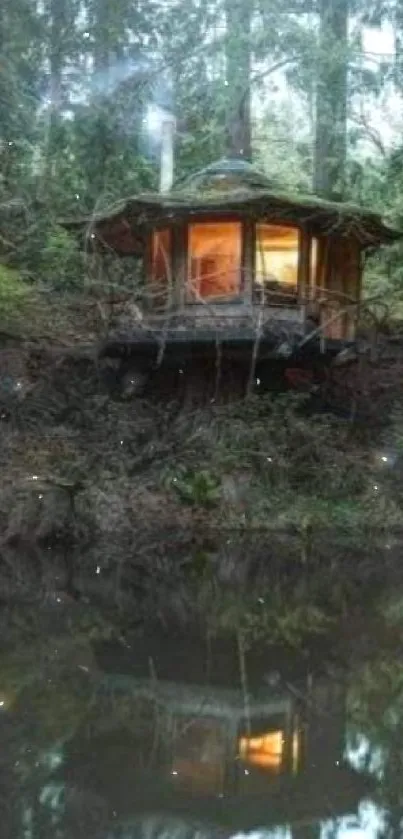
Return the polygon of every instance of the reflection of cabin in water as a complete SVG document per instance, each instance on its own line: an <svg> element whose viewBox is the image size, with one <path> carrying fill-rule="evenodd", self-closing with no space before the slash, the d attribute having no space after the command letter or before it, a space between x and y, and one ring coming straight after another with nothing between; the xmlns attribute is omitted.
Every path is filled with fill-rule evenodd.
<svg viewBox="0 0 403 839"><path fill-rule="evenodd" d="M95 723L93 736L82 732L70 746L67 764L70 777L78 779L83 771L96 790L107 797L113 809L123 818L150 812L203 820L229 829L239 830L282 823L315 824L322 819L355 811L363 788L358 777L343 761L345 718L345 686L325 678L316 678L299 666L299 676L283 673L270 673L270 661L266 653L247 659L247 673L242 671L236 645L229 642L214 642L214 656L200 642L184 639L174 643L164 638L142 639L125 651L109 644L98 651L98 659L105 676L103 685L104 701L132 703L132 707L140 709L128 728L100 736Z"/></svg>
<svg viewBox="0 0 403 839"><path fill-rule="evenodd" d="M219 342L222 352L255 360L297 354L309 345L320 352L336 353L355 338L364 253L399 237L376 214L350 205L324 201L312 196L290 196L274 191L271 182L245 161L223 161L207 168L177 184L169 194L141 194L117 206L108 214L96 217L89 223L77 221L66 224L72 230L85 231L86 245L104 253L135 257L143 261L143 287L139 314L110 336L109 352L118 352L119 345L131 349L143 370L173 356L185 361L188 356L215 354Z"/></svg>

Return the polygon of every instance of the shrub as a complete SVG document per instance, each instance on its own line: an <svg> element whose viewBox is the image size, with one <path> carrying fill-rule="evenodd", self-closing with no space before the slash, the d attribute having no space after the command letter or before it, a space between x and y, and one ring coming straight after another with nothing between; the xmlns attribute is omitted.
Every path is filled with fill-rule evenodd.
<svg viewBox="0 0 403 839"><path fill-rule="evenodd" d="M68 232L57 226L48 234L41 256L41 279L55 290L71 290L79 288L82 284L83 265L80 251L77 242Z"/></svg>

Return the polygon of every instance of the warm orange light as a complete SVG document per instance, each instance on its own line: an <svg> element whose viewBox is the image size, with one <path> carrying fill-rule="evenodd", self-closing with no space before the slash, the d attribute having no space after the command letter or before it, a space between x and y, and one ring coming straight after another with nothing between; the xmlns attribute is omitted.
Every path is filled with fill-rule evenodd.
<svg viewBox="0 0 403 839"><path fill-rule="evenodd" d="M299 768L300 750L300 737L298 732L295 732L293 736L292 747L292 765L293 773L297 773Z"/></svg>
<svg viewBox="0 0 403 839"><path fill-rule="evenodd" d="M256 227L255 279L257 285L271 284L270 286L278 285L280 291L282 286L297 286L298 276L299 248L299 233L297 229L275 225L259 224Z"/></svg>
<svg viewBox="0 0 403 839"><path fill-rule="evenodd" d="M250 737L241 737L239 741L239 756L242 761L250 765L276 772L280 771L283 761L285 742L284 732L280 730L258 736ZM297 772L299 767L300 747L300 737L297 730L292 737L292 769L293 773Z"/></svg>
<svg viewBox="0 0 403 839"><path fill-rule="evenodd" d="M316 238L312 238L311 243L310 266L310 287L314 293L317 283L317 276L318 254L318 241Z"/></svg>
<svg viewBox="0 0 403 839"><path fill-rule="evenodd" d="M200 223L189 226L188 243L188 267L187 298L195 302L209 299L234 297L240 293L241 285L242 224L235 222L218 222L216 223Z"/></svg>
<svg viewBox="0 0 403 839"><path fill-rule="evenodd" d="M284 742L284 735L282 731L275 731L256 737L241 737L239 743L239 755L242 760L250 765L277 771L280 769L282 763Z"/></svg>

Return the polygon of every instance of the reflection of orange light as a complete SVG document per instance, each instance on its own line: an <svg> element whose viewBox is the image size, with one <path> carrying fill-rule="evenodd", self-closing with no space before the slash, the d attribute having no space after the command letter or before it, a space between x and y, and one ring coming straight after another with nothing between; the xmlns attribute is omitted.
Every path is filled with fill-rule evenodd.
<svg viewBox="0 0 403 839"><path fill-rule="evenodd" d="M280 771L283 761L284 748L285 740L283 731L275 731L255 737L241 737L239 741L239 756L242 761L250 765L273 771ZM292 771L297 772L298 768L300 748L300 742L298 732L295 732L292 739Z"/></svg>
<svg viewBox="0 0 403 839"><path fill-rule="evenodd" d="M275 731L256 737L241 737L239 743L239 753L241 759L251 765L274 770L278 770L282 762L284 735L282 731Z"/></svg>
<svg viewBox="0 0 403 839"><path fill-rule="evenodd" d="M300 740L299 733L295 732L293 736L292 749L292 768L294 773L297 773L299 768L300 748Z"/></svg>
<svg viewBox="0 0 403 839"><path fill-rule="evenodd" d="M311 267L311 272L310 285L316 285L316 272L318 260L318 240L314 237L311 242L311 258L310 263L311 261L310 269Z"/></svg>

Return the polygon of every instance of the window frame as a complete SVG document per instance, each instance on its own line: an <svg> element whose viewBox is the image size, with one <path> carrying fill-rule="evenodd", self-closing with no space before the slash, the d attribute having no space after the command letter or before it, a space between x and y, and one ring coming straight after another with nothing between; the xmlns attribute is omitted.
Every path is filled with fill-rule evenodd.
<svg viewBox="0 0 403 839"><path fill-rule="evenodd" d="M237 751L237 760L238 768L241 774L246 770L268 778L278 777L282 775L298 775L301 771L303 766L305 742L303 727L300 716L296 706L293 705L283 711L272 714L265 714L259 719L258 734L253 731L256 726L255 719L248 722L245 718L239 722L236 733ZM260 766L252 760L248 760L248 752L243 756L240 749L242 739L257 738L266 734L281 734L283 739L278 766L268 767Z"/></svg>
<svg viewBox="0 0 403 839"><path fill-rule="evenodd" d="M292 224L280 219L272 220L258 215L249 219L239 213L213 213L208 215L195 213L191 218L183 218L170 224L165 222L151 229L148 236L146 260L147 286L151 284L152 268L152 251L154 235L169 229L171 242L170 265L172 276L172 284L169 308L191 308L194 312L203 309L207 306L222 307L253 305L253 294L256 272L257 225L267 225L273 227L289 228L298 234L297 299L297 306L304 302L304 294L309 293L310 279L310 261L309 256L313 238L320 239L319 235L296 223ZM240 292L235 296L223 298L207 298L203 301L188 299L187 294L190 235L190 226L202 224L219 224L222 223L235 223L241 226L241 258L240 263L241 279ZM278 303L278 308L287 308L287 304ZM271 304L266 304L269 309Z"/></svg>
<svg viewBox="0 0 403 839"><path fill-rule="evenodd" d="M165 223L152 228L147 237L146 255L145 262L146 272L145 299L149 301L154 282L153 275L153 256L154 238L159 235L168 232L169 236L169 269L172 278L170 294L167 293L167 301L166 310L170 309L174 306L177 295L176 291L175 258L175 254L177 251L177 244L175 234L175 229L170 225ZM155 307L149 302L147 308L153 311Z"/></svg>
<svg viewBox="0 0 403 839"><path fill-rule="evenodd" d="M248 269L245 233L245 220L243 216L221 214L207 217L194 215L196 216L186 222L185 237L184 262L184 277L182 303L187 307L223 306L236 305L242 305L245 301L245 296L247 273ZM225 298L207 298L204 300L192 300L187 297L187 287L189 278L190 228L196 225L225 224L225 223L236 224L240 226L240 236L241 240L240 245L240 292L235 296L229 296Z"/></svg>
<svg viewBox="0 0 403 839"><path fill-rule="evenodd" d="M304 241L307 235L300 225L287 223L276 219L275 221L260 218L254 220L253 227L253 239L251 277L251 299L253 299L253 291L256 280L256 261L258 233L258 227L261 226L287 228L296 232L298 239L298 251L297 270L296 274L297 278L296 286L297 292L297 304L301 303L301 290L304 284L303 270L304 262L303 256L304 246ZM287 304L279 303L278 307L287 308ZM265 304L268 308L274 304ZM290 303L290 307L294 305Z"/></svg>

